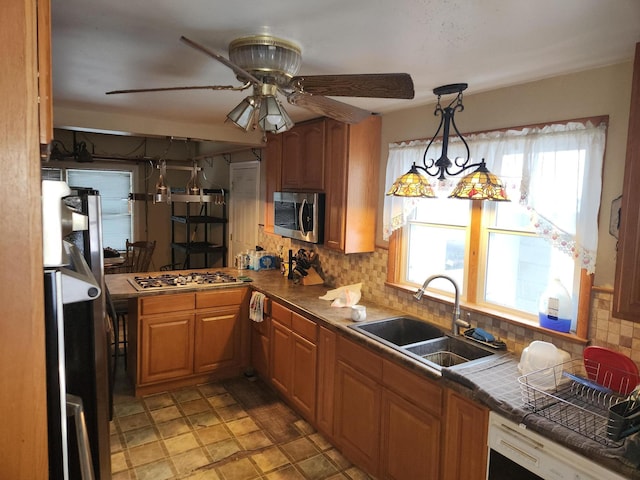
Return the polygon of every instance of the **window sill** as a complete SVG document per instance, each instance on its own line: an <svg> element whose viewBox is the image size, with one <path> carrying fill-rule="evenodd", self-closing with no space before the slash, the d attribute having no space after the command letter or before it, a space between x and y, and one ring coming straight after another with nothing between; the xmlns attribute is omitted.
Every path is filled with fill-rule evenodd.
<svg viewBox="0 0 640 480"><path fill-rule="evenodd" d="M544 328L539 325L535 321L521 317L493 308L484 305L467 303L461 300L460 307L466 311L484 315L536 332L541 333L577 344L586 345L590 342L587 338L583 338L573 333L564 333ZM425 292L425 297L436 302L452 305L452 301L450 297L430 292ZM390 282L385 282L385 285L396 290L413 295L417 290L417 288Z"/></svg>

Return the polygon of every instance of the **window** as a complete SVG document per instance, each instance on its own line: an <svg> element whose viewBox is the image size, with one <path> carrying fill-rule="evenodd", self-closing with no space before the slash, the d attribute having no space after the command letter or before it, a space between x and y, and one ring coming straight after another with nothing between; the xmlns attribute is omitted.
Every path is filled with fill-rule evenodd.
<svg viewBox="0 0 640 480"><path fill-rule="evenodd" d="M456 280L467 303L494 313L503 312L506 317L537 324L540 295L554 278L559 278L572 296L573 318L577 318L582 269L593 272L597 245L597 217L599 205L605 130L604 121L595 126L590 122L569 122L565 124L465 136L473 156L486 159L488 168L502 178L506 184L511 202L469 201L446 198L458 179L451 178L435 185L438 199L417 199L385 198L385 238L402 226L402 234L393 238L400 244L390 247L390 261L395 263L393 283L416 287L432 274L445 274ZM391 146L387 174L387 185L395 180L397 171L406 172L412 162L421 162L427 142L416 141ZM450 282L435 280L429 287L446 292L454 292ZM399 258L391 258L395 251Z"/></svg>
<svg viewBox="0 0 640 480"><path fill-rule="evenodd" d="M133 173L127 170L98 170L63 168L42 167L41 172L42 180L64 180L71 186L92 188L100 192L102 212L103 245L122 251L126 250L126 239L133 240L133 218L128 197L132 191Z"/></svg>
<svg viewBox="0 0 640 480"><path fill-rule="evenodd" d="M103 245L122 251L126 250L126 239L133 240L132 229L132 216L128 197L132 189L132 173L128 171L66 169L67 182L70 186L89 187L99 191L101 196L102 214Z"/></svg>

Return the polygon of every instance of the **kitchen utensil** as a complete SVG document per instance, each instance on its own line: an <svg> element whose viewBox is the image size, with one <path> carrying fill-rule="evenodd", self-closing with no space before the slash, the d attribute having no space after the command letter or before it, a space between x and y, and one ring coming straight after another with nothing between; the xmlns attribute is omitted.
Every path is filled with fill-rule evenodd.
<svg viewBox="0 0 640 480"><path fill-rule="evenodd" d="M640 385L637 385L634 389L630 394L628 398L628 403L627 410L630 411L634 410L636 407L640 406Z"/></svg>
<svg viewBox="0 0 640 480"><path fill-rule="evenodd" d="M563 371L563 376L583 386L588 387L599 392L609 394L614 392L610 389L605 387L597 383L584 378L578 375L575 375L566 371Z"/></svg>
<svg viewBox="0 0 640 480"><path fill-rule="evenodd" d="M585 348L583 353L585 369L590 380L610 389L622 395L628 395L640 382L640 377L637 365L630 358L623 354L607 348L598 346L590 346Z"/></svg>
<svg viewBox="0 0 640 480"><path fill-rule="evenodd" d="M640 430L640 410L637 405L630 408L632 402L628 400L614 405L609 410L609 414L607 426L607 436L613 440L617 441L630 435Z"/></svg>

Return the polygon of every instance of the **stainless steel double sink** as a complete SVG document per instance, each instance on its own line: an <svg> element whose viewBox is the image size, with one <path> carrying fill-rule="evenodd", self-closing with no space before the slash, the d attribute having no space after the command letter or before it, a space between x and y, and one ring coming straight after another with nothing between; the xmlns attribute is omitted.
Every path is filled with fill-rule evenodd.
<svg viewBox="0 0 640 480"><path fill-rule="evenodd" d="M439 371L443 368L454 368L460 365L467 365L490 359L496 353L490 349L465 338L447 335L441 328L411 317L396 317L388 319L353 324L349 327L366 336L394 349Z"/></svg>

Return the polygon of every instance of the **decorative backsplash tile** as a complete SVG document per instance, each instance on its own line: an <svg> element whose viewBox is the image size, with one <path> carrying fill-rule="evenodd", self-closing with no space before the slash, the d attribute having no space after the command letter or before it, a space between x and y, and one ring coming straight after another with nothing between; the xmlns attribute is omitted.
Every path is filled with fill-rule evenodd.
<svg viewBox="0 0 640 480"><path fill-rule="evenodd" d="M379 247L372 253L346 255L326 248L265 233L261 226L259 238L260 245L268 251L283 251L286 259L288 250L292 249L294 254L301 248L318 251L322 276L328 286L334 287L362 282L362 293L363 299L384 304L390 307L432 322L448 329L451 324L451 306L423 298L422 302L415 302L411 294L389 287L385 285L388 251ZM590 344L608 347L630 356L636 363L640 364L640 324L613 317L612 312L613 292L599 289L592 292L589 332ZM501 339L507 344L509 350L519 355L530 342L537 340L552 342L558 347L569 352L573 358L581 358L584 345L519 325L513 324L491 316L472 313L470 319L472 325L485 329ZM463 308L462 318L467 318Z"/></svg>

